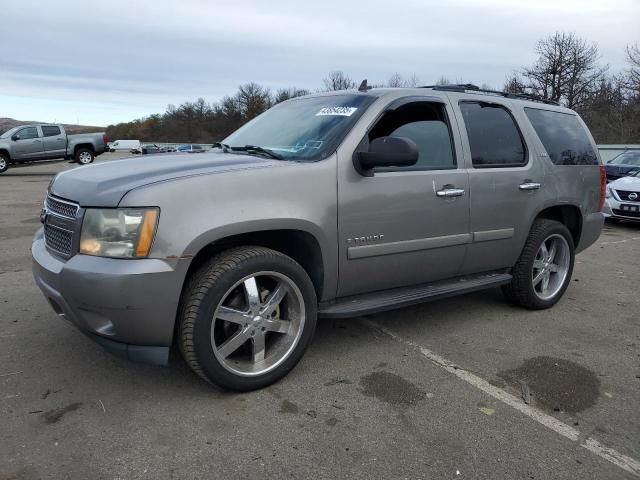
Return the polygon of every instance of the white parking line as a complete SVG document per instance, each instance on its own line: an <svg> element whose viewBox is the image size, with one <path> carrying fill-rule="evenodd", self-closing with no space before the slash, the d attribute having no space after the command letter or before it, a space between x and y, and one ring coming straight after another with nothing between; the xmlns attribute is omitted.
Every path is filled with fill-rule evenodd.
<svg viewBox="0 0 640 480"><path fill-rule="evenodd" d="M576 429L547 414L536 408L526 404L520 399L489 383L485 380L461 368L455 364L412 341L404 339L399 335L376 322L366 319L360 319L364 324L385 334L394 340L417 350L425 357L439 367L455 375L466 382L500 401L519 411L533 420L574 442L579 442L580 432ZM579 445L628 472L640 477L640 462L634 459L602 445L596 439L588 438Z"/></svg>
<svg viewBox="0 0 640 480"><path fill-rule="evenodd" d="M614 241L604 242L600 242L599 245L608 245L624 243L628 242L630 240L640 240L640 237L631 237L626 239Z"/></svg>

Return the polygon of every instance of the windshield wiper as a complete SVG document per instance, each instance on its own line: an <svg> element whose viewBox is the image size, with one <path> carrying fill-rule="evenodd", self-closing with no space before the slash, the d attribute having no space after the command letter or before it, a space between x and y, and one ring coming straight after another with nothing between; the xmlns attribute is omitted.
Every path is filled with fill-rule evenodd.
<svg viewBox="0 0 640 480"><path fill-rule="evenodd" d="M250 154L253 153L262 154L271 158L279 160L286 160L283 156L273 151L259 146L251 145L246 145L243 147L228 147L227 145L228 150L235 151L241 151L246 152Z"/></svg>
<svg viewBox="0 0 640 480"><path fill-rule="evenodd" d="M212 145L212 148L220 148L225 154L230 149L229 145L219 142L217 142Z"/></svg>

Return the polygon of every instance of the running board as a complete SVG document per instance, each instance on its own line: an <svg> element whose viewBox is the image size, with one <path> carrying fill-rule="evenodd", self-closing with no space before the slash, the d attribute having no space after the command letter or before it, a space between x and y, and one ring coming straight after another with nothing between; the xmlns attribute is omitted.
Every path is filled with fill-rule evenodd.
<svg viewBox="0 0 640 480"><path fill-rule="evenodd" d="M330 302L324 302L319 305L318 316L325 318L343 318L369 314L408 306L416 304L499 286L509 283L513 277L507 273L491 273L467 276L416 286L406 287L340 298Z"/></svg>

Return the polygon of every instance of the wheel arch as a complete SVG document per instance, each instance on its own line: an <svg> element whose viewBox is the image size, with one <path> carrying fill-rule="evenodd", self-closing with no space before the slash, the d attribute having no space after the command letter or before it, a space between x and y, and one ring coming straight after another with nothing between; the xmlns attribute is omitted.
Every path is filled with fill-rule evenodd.
<svg viewBox="0 0 640 480"><path fill-rule="evenodd" d="M542 218L559 221L559 222L564 224L570 231L574 242L574 246L578 247L582 235L583 219L582 212L578 206L569 204L563 204L561 205L557 205L549 206L540 211L536 216L535 219Z"/></svg>
<svg viewBox="0 0 640 480"><path fill-rule="evenodd" d="M256 230L232 234L218 238L201 246L194 255L190 263L183 286L183 290L192 274L206 261L219 253L234 247L243 246L259 246L272 249L291 257L303 267L309 276L314 286L319 301L327 291L325 261L321 245L316 236L306 230L291 228L278 228L274 229Z"/></svg>
<svg viewBox="0 0 640 480"><path fill-rule="evenodd" d="M92 144L90 143L82 143L74 146L74 155L76 154L78 150L82 148L86 148L90 150L94 153L95 153L95 150Z"/></svg>
<svg viewBox="0 0 640 480"><path fill-rule="evenodd" d="M4 149L0 149L0 154L6 155L5 156L9 159L7 160L11 160L11 156L9 151L8 150L3 148Z"/></svg>

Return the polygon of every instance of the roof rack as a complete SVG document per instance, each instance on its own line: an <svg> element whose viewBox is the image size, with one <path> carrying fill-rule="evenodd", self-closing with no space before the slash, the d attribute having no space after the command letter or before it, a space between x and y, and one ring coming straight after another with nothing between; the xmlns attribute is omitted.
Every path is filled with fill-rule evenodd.
<svg viewBox="0 0 640 480"><path fill-rule="evenodd" d="M458 92L462 93L469 92L473 92L490 94L507 98L535 101L552 105L560 105L559 102L541 97L536 95L523 93L511 93L486 89L482 89L476 85L472 84L452 84L448 85L431 85L420 87L421 88L430 88L434 90Z"/></svg>

